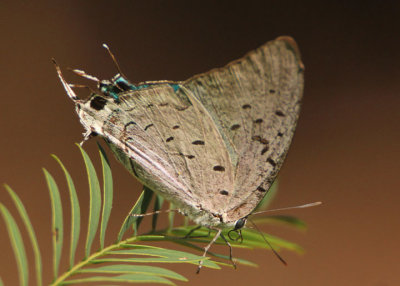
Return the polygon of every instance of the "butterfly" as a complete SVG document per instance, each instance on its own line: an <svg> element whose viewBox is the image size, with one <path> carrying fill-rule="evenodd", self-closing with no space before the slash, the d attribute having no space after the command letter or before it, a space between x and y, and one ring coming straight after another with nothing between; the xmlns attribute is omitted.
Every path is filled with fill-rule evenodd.
<svg viewBox="0 0 400 286"><path fill-rule="evenodd" d="M76 69L78 74L98 82L98 92L93 92L88 99L80 99L63 77L57 63L56 68L60 79L69 96L75 104L79 119L86 130L84 141L95 135L99 135L107 141L119 160L145 185L168 200L198 225L216 230L216 235L205 249L204 256L213 242L220 236L227 242L221 233L223 229L240 230L245 224L248 217L264 197L277 175L286 155L294 133L299 114L304 82L304 68L296 42L290 37L284 36L268 42L240 59L219 68L192 77L183 82L163 81L132 84L121 72L110 80L100 80Z"/></svg>

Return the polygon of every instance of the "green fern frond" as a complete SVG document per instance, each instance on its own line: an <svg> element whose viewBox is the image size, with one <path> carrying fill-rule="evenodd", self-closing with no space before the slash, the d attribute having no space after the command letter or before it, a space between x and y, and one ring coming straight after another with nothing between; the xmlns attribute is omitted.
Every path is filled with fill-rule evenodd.
<svg viewBox="0 0 400 286"><path fill-rule="evenodd" d="M59 265L63 251L64 225L59 189L53 177L47 170L43 169L50 194L52 211L53 259L53 269L54 275L52 285L60 285L77 284L89 282L103 282L117 283L121 282L140 283L156 283L174 285L174 281L188 281L185 277L160 265L167 265L171 263L186 263L198 265L199 261L203 261L203 267L214 269L219 269L223 266L230 266L229 256L208 252L213 259L201 256L203 249L200 245L210 243L209 229L201 228L194 230L190 237L184 237L196 226L188 224L187 219L182 226L174 227L174 212L170 211L168 215L169 224L165 229L157 230L157 213L153 215L151 232L139 235L139 228L143 217L134 214L145 214L154 194L151 190L145 187L143 191L123 222L118 234L114 234L117 238L116 242L110 245L105 245L105 238L112 207L113 195L113 182L110 166L104 150L98 145L102 166L102 173L103 183L101 188L93 163L85 151L78 145L85 164L88 177L90 199L89 206L90 210L83 259L75 263L77 244L83 240L80 236L81 216L78 198L73 180L68 171L57 156L51 155L60 166L65 176L69 193L71 209L71 225L69 261L69 269L59 275ZM6 224L18 266L20 285L29 285L29 268L21 233L13 217L4 205L0 203L0 212ZM6 189L11 196L28 233L34 253L36 277L36 284L42 286L42 270L41 257L36 237L28 215L22 203L10 187L6 185ZM249 229L242 229L243 243L236 241L230 242L233 248L267 248L264 239L259 233ZM255 218L256 223L278 223L301 228L305 227L304 223L294 217L277 216L266 218ZM303 251L297 244L263 233L275 250L286 249L297 252ZM195 250L199 255L190 252L171 249L156 246L157 242L171 242L185 247L189 250ZM160 210L164 201L162 197L155 195L153 211ZM94 252L90 250L98 232L100 244L100 249ZM235 262L249 266L256 266L253 262L235 257ZM263 208L271 201L272 195L259 205ZM218 238L216 244L225 244L224 239ZM128 230L132 230L130 236L124 239ZM174 208L170 203L170 209Z"/></svg>

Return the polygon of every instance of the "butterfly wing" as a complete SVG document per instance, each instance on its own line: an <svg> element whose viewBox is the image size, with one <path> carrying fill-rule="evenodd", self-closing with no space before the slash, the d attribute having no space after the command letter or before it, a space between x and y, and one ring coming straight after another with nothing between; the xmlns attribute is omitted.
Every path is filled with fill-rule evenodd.
<svg viewBox="0 0 400 286"><path fill-rule="evenodd" d="M119 105L108 99L104 109L93 113L89 117L98 117L94 121L103 123L100 130L94 130L112 143L114 151L119 159L146 185L152 189L161 193L193 218L198 217L198 224L209 224L201 221L201 216L192 212L220 213L228 198L221 195L224 202L214 200L216 194L223 190L218 188L223 185L229 192L233 191L234 174L229 155L225 147L225 143L217 127L207 111L200 102L184 89L176 91L168 84L157 84L138 91L131 91L119 96ZM88 112L86 111L79 116L84 118Z"/></svg>
<svg viewBox="0 0 400 286"><path fill-rule="evenodd" d="M249 53L244 57L221 68L194 77L186 81L183 85L191 94L201 102L214 122L225 143L225 148L228 152L234 173L234 185L233 192L225 195L229 197L229 202L224 207L224 211L227 220L236 220L249 214L257 205L273 182L286 155L294 132L299 113L303 87L303 67L295 40L289 37L280 37Z"/></svg>
<svg viewBox="0 0 400 286"><path fill-rule="evenodd" d="M106 95L94 95L86 101L79 100L68 87L59 70L59 76L71 98L76 102L78 114L88 133L97 133L110 142L118 158L148 187L162 194L189 215L196 223L208 226L223 223L233 224L236 220L249 214L259 202L274 179L283 161L292 138L298 115L303 85L303 70L298 51L293 39L285 37L272 41L223 68L214 70L194 77L178 85L173 85L166 83L152 84L147 87L118 94L118 102Z"/></svg>

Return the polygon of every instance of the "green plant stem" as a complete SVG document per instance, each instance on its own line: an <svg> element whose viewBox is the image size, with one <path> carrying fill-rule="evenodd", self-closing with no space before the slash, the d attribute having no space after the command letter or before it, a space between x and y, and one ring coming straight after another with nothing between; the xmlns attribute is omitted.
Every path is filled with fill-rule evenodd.
<svg viewBox="0 0 400 286"><path fill-rule="evenodd" d="M61 285L71 276L78 273L76 272L80 271L78 270L92 263L90 262L104 255L109 251L120 248L125 244L130 243L137 241L140 241L139 237L132 237L122 241L121 241L116 244L114 244L104 248L101 250L91 255L84 260L72 267L71 269L64 273L60 276L51 284L50 285L52 286Z"/></svg>

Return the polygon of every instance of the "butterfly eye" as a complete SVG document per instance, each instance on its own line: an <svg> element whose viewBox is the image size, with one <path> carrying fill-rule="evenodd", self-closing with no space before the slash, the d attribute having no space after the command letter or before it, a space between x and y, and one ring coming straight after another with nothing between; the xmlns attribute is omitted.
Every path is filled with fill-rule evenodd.
<svg viewBox="0 0 400 286"><path fill-rule="evenodd" d="M246 223L247 217L243 217L236 221L235 225L234 230L238 230L244 227L245 223Z"/></svg>

